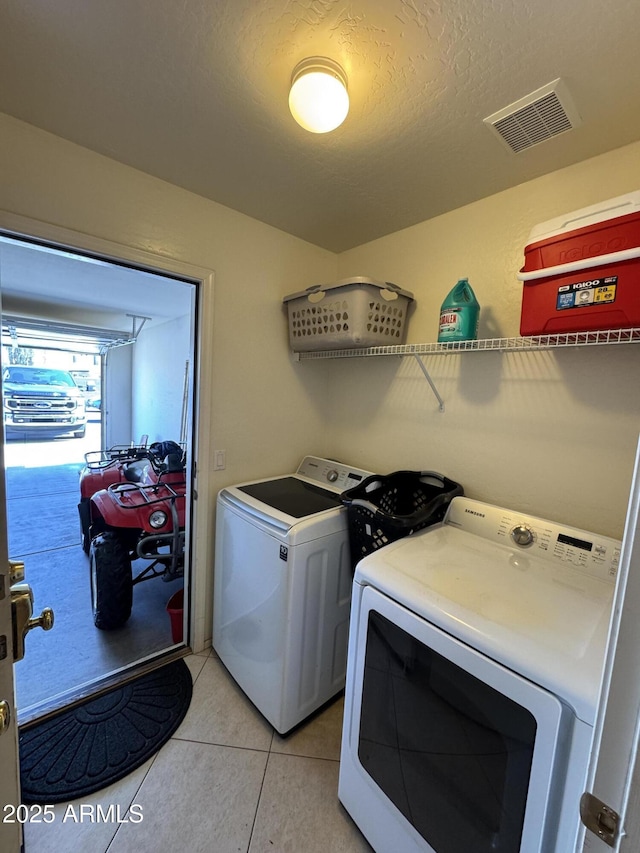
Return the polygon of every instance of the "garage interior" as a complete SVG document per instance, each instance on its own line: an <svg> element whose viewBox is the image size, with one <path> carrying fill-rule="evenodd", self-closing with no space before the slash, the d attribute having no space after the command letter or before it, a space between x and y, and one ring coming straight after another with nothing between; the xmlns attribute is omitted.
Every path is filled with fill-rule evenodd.
<svg viewBox="0 0 640 853"><path fill-rule="evenodd" d="M175 644L166 604L184 582L179 578L166 583L159 577L134 585L132 615L123 627L103 632L93 625L88 556L82 551L78 513L79 477L86 453L119 445L166 440L181 441L192 459L193 384L197 302L196 284L49 246L0 235L0 285L2 293L2 324L3 364L7 364L10 347L30 347L55 368L57 352L63 369L73 362L80 368L93 363L99 386L87 394L100 399L99 408L89 408L85 438L37 438L6 441L5 462L10 559L24 561L26 579L34 593L34 617L46 607L54 609L55 619L52 631L31 630L26 639L26 655L15 667L19 722L27 723L95 691L182 644ZM187 595L189 568L187 543L184 585ZM133 565L134 578L144 566Z"/></svg>

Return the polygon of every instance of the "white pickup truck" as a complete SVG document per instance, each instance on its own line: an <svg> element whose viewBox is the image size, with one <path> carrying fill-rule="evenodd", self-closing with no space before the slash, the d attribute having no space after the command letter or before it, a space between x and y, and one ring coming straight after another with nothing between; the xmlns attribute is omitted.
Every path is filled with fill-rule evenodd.
<svg viewBox="0 0 640 853"><path fill-rule="evenodd" d="M2 374L3 386L3 418L7 438L38 437L71 434L75 437L84 437L86 428L86 417L84 396L69 372L62 370L22 365L13 365L4 367Z"/></svg>

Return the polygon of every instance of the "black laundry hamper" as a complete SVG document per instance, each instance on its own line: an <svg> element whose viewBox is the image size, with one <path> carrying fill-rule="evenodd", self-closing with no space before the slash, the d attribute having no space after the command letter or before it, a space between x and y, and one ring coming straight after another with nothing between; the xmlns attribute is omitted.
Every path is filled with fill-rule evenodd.
<svg viewBox="0 0 640 853"><path fill-rule="evenodd" d="M350 551L352 569L365 556L390 543L442 520L452 499L464 493L462 486L439 473L431 471L399 471L386 475L371 475L359 484L341 494L341 501L347 509Z"/></svg>

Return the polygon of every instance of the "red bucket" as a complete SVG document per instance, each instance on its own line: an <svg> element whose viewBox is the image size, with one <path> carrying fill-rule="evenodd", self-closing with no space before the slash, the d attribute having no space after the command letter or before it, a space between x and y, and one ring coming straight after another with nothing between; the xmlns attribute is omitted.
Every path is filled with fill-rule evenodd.
<svg viewBox="0 0 640 853"><path fill-rule="evenodd" d="M180 589L170 598L167 604L166 609L170 619L172 636L173 643L181 643L183 640L183 622L184 590Z"/></svg>

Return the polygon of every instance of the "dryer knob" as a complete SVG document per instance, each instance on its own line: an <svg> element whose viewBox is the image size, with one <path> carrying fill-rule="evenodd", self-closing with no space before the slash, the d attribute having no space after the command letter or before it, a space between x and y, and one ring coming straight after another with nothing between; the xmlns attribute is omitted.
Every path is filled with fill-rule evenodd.
<svg viewBox="0 0 640 853"><path fill-rule="evenodd" d="M327 480L332 483L337 481L339 475L337 470L333 469L332 469L327 472Z"/></svg>
<svg viewBox="0 0 640 853"><path fill-rule="evenodd" d="M511 532L511 537L516 544L521 547L527 547L533 544L535 537L533 530L528 525L520 524L515 526Z"/></svg>

